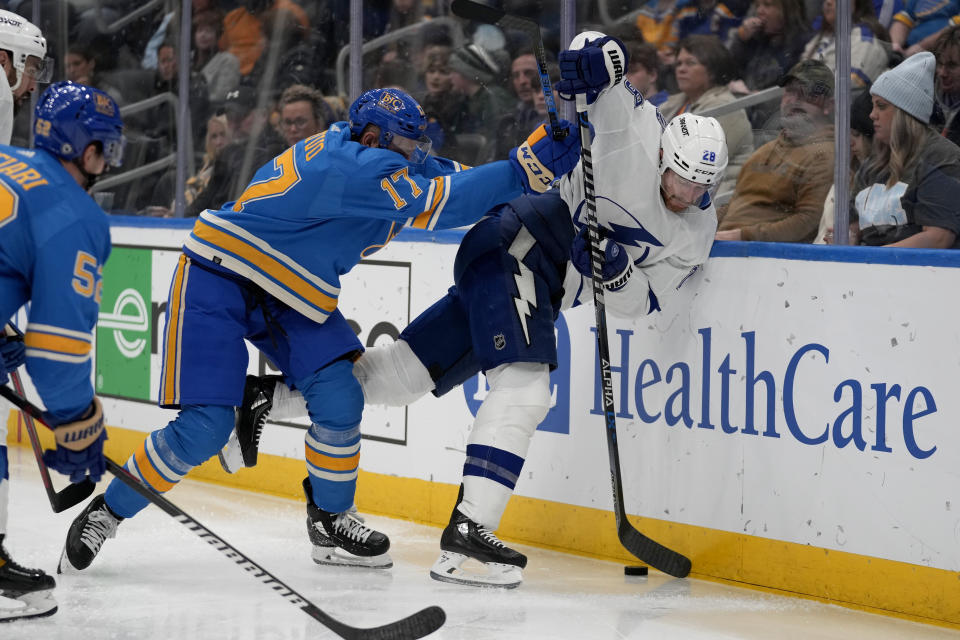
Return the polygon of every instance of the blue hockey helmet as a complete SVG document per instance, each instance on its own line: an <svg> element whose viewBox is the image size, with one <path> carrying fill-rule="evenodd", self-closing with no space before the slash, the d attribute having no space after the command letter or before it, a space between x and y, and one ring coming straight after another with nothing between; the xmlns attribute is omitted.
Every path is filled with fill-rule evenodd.
<svg viewBox="0 0 960 640"><path fill-rule="evenodd" d="M352 135L359 137L365 127L370 124L378 126L380 130L379 145L383 148L393 148L403 154L411 163L420 164L424 162L431 147L430 139L424 134L427 124L427 119L422 108L416 100L402 90L391 88L381 88L367 91L354 101L349 110L349 124Z"/></svg>
<svg viewBox="0 0 960 640"><path fill-rule="evenodd" d="M35 108L34 141L36 147L44 149L64 160L72 160L80 157L89 144L97 142L101 143L105 160L110 166L119 167L122 161L125 138L122 131L123 125L116 102L107 93L88 86L67 81L51 84L41 95Z"/></svg>

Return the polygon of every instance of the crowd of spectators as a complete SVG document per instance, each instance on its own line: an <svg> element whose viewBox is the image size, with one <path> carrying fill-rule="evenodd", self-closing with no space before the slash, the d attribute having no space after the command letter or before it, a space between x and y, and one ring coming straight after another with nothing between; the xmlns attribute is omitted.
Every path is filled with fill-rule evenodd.
<svg viewBox="0 0 960 640"><path fill-rule="evenodd" d="M50 38L52 52L62 64L56 76L90 84L109 92L124 109L129 142L124 172L154 165L157 170L111 186L114 212L174 216L176 173L173 162L180 127L189 126L188 171L184 196L187 217L236 198L256 169L289 146L344 118L349 103L345 49L349 43L350 0L192 0L189 43L181 43L180 1L138 11L137 3L115 0L89 8L88 3L67 2L42 26L66 32L66 38ZM668 119L682 113L710 113L715 109L728 141L730 164L719 194L721 217L718 239L821 242L832 234L834 69L837 44L835 0L617 0L606 3L603 17L593 3L577 4L578 30L594 28L622 39L630 56L625 78ZM937 236L923 222L926 203L953 191L952 168L960 152L960 12L960 1L928 6L918 0L852 0L851 39L851 242L887 245L917 235L913 242L927 246L953 246L960 231L960 212L942 211L937 219L949 235ZM522 33L452 18L448 0L368 0L363 3L363 87L396 86L415 96L424 106L435 153L472 165L501 158L547 115L532 43ZM511 0L503 7L540 23L552 78L557 77L553 54L561 48L559 3ZM783 95L732 111L721 108L742 97L779 86ZM884 89L907 82L908 73L912 100L930 90L931 100L907 109L896 100L907 93ZM180 96L180 46L189 46L188 96ZM189 123L182 120L181 100L188 100ZM32 3L20 2L12 10L29 11ZM923 172L933 165L936 181ZM48 11L51 0L36 0Z"/></svg>

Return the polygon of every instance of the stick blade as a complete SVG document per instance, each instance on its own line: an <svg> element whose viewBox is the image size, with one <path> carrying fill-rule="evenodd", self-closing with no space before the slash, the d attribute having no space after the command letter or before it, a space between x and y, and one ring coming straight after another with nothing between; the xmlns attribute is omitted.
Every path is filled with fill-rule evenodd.
<svg viewBox="0 0 960 640"><path fill-rule="evenodd" d="M490 6L477 2L469 0L453 0L451 7L452 13L457 16L466 19L493 25L505 16L505 12Z"/></svg>
<svg viewBox="0 0 960 640"><path fill-rule="evenodd" d="M329 627L342 637L352 640L415 640L431 634L440 628L446 622L446 614L442 608L434 605L417 612L403 619L379 627L364 629L354 628L343 625Z"/></svg>
<svg viewBox="0 0 960 640"><path fill-rule="evenodd" d="M623 547L639 559L662 572L675 577L684 578L691 572L692 564L688 558L677 552L664 546L641 533L625 520L618 529L618 536Z"/></svg>
<svg viewBox="0 0 960 640"><path fill-rule="evenodd" d="M87 499L94 491L96 486L89 477L78 483L72 483L54 495L51 499L51 505L52 509L56 514L71 508Z"/></svg>

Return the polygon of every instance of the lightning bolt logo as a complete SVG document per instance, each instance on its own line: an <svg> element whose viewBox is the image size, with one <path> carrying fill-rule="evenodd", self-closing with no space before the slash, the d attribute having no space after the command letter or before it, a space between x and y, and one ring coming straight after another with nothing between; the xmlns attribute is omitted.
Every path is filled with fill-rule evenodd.
<svg viewBox="0 0 960 640"><path fill-rule="evenodd" d="M618 203L608 198L597 196L597 201L606 201L609 205L618 209L625 215L624 220L633 221L633 226L627 226L608 220L600 220L599 225L606 236L625 246L633 246L644 249L643 254L638 258L634 258L635 265L643 262L649 254L651 247L662 247L663 245L656 236L646 229L639 219ZM585 203L581 203L576 212L574 219L576 225L585 225L585 220L581 220L581 212Z"/></svg>
<svg viewBox="0 0 960 640"><path fill-rule="evenodd" d="M520 226L519 231L509 247L508 252L516 261L517 267L513 274L517 289L517 294L513 296L518 319L523 330L526 344L530 346L530 339L527 321L531 316L530 307L537 308L534 281L532 271L522 261L536 242L534 238L524 226Z"/></svg>

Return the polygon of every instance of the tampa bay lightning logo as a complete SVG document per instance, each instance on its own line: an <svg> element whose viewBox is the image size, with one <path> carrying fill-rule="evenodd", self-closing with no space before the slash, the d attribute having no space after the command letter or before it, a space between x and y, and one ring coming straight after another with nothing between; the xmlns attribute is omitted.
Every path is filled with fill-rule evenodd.
<svg viewBox="0 0 960 640"><path fill-rule="evenodd" d="M630 245L643 248L643 254L634 260L634 264L639 265L648 257L651 247L660 247L664 246L652 233L648 231L636 216L613 200L600 196L596 196L597 201L603 200L622 211L626 217L633 221L633 226L624 226L616 223L605 221L600 222L600 226L606 236L625 246ZM586 224L585 219L581 219L581 213L585 202L581 202L574 216L574 224L579 228Z"/></svg>
<svg viewBox="0 0 960 640"><path fill-rule="evenodd" d="M543 421L538 425L538 430L566 434L570 434L570 354L571 350L569 330L562 313L555 322L557 345L557 357L558 367L550 373L551 407ZM485 377L480 373L464 382L463 389L466 402L471 413L475 416L483 400L489 391Z"/></svg>

